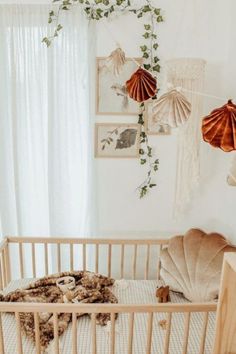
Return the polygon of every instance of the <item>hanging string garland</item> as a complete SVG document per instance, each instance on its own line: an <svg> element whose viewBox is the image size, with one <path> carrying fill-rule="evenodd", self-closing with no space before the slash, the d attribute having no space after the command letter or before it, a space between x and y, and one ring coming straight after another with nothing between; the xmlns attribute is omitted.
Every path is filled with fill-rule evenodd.
<svg viewBox="0 0 236 354"><path fill-rule="evenodd" d="M42 41L49 47L58 36L63 27L60 21L62 11L72 10L75 5L81 6L82 10L86 13L88 20L94 20L98 21L107 18L113 17L115 13L119 14L132 13L139 19L145 19L144 25L144 31L141 38L146 42L140 46L142 57L144 61L143 68L148 71L155 77L160 71L159 59L157 55L158 45L156 29L156 24L164 21L162 14L162 10L153 5L154 1L150 0L145 0L143 4L139 7L139 2L128 0L52 0L57 6L56 10L51 10L49 14L48 23L54 25L54 30L51 36L44 37ZM140 198L144 197L156 184L154 183L153 178L154 173L158 170L159 161L153 155L153 150L149 143L144 122L144 102L140 102L140 111L138 117L138 123L140 126L140 164L147 167L147 176L137 189L139 193ZM115 62L118 58L119 64L114 65L113 68L117 74L121 70L122 58L122 54L119 58L117 51L115 54ZM113 52L110 65L114 64L114 60ZM142 97L146 97L145 93Z"/></svg>
<svg viewBox="0 0 236 354"><path fill-rule="evenodd" d="M138 102L143 102L156 95L157 89L157 82L156 78L151 75L148 71L143 69L140 67L131 77L126 83L126 88L129 95L132 99Z"/></svg>
<svg viewBox="0 0 236 354"><path fill-rule="evenodd" d="M202 131L203 139L207 142L213 146L221 149L226 152L229 152L236 149L236 105L231 101L233 100L228 100L228 103L219 108L212 111L208 116L203 119L202 126Z"/></svg>
<svg viewBox="0 0 236 354"><path fill-rule="evenodd" d="M186 123L190 116L191 112L191 104L188 100L180 91L180 89L173 88L164 94L158 99L154 102L153 107L153 119L162 124L168 124L171 128L176 128Z"/></svg>

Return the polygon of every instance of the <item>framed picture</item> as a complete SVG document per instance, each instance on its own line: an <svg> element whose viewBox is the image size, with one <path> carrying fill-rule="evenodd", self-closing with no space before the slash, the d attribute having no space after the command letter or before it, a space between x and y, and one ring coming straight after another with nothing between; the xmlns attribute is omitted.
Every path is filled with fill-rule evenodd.
<svg viewBox="0 0 236 354"><path fill-rule="evenodd" d="M131 75L138 69L137 65L131 58L127 58L121 73L117 76L113 73L111 69L107 64L107 57L101 57L96 60L97 69L96 67L97 76L96 105L96 114L105 115L137 115L139 110L139 104L128 96L125 86L126 81L130 79ZM136 57L136 61L141 63L142 59Z"/></svg>
<svg viewBox="0 0 236 354"><path fill-rule="evenodd" d="M155 101L151 99L145 102L145 113L144 117L145 123L145 129L147 134L150 135L170 135L171 133L171 127L167 124L160 123L157 118L153 116L153 110L152 112L153 106L153 105Z"/></svg>
<svg viewBox="0 0 236 354"><path fill-rule="evenodd" d="M114 158L138 158L139 156L140 138L139 140L140 132L140 127L138 124L116 123L96 123L95 126L95 157Z"/></svg>

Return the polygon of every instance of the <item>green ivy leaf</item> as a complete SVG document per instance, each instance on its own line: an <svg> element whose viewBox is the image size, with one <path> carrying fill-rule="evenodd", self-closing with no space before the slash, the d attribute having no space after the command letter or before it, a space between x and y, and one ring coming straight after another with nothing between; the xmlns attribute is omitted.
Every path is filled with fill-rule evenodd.
<svg viewBox="0 0 236 354"><path fill-rule="evenodd" d="M141 45L143 46L140 46L142 52L144 52L148 49L146 45Z"/></svg>
<svg viewBox="0 0 236 354"><path fill-rule="evenodd" d="M156 56L153 58L154 63L157 63L160 59Z"/></svg>
<svg viewBox="0 0 236 354"><path fill-rule="evenodd" d="M153 71L160 72L160 65L158 64L154 66L153 67Z"/></svg>
<svg viewBox="0 0 236 354"><path fill-rule="evenodd" d="M158 43L154 43L153 46L153 47L156 51L158 47Z"/></svg>
<svg viewBox="0 0 236 354"><path fill-rule="evenodd" d="M163 22L164 20L162 16L158 16L157 19L158 24L159 22Z"/></svg>
<svg viewBox="0 0 236 354"><path fill-rule="evenodd" d="M149 58L149 54L146 52L143 53L143 58L149 59L147 58Z"/></svg>
<svg viewBox="0 0 236 354"><path fill-rule="evenodd" d="M147 30L150 30L151 29L151 25L147 24L144 24L144 28Z"/></svg>
<svg viewBox="0 0 236 354"><path fill-rule="evenodd" d="M142 10L143 12L147 12L151 11L151 9L149 5L145 5Z"/></svg>
<svg viewBox="0 0 236 354"><path fill-rule="evenodd" d="M158 17L160 15L161 9L159 8L155 8L154 11L154 12Z"/></svg>
<svg viewBox="0 0 236 354"><path fill-rule="evenodd" d="M151 65L149 64L145 64L143 65L146 70L149 70L151 67Z"/></svg>
<svg viewBox="0 0 236 354"><path fill-rule="evenodd" d="M145 159L141 159L140 161L141 165L144 165L145 164L147 160Z"/></svg>
<svg viewBox="0 0 236 354"><path fill-rule="evenodd" d="M143 35L144 38L146 39L150 37L150 34L147 32L146 31Z"/></svg>

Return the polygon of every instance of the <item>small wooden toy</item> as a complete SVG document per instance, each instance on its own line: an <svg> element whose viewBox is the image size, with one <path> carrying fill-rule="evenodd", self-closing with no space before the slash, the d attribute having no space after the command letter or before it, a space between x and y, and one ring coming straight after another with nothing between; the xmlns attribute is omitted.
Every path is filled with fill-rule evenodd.
<svg viewBox="0 0 236 354"><path fill-rule="evenodd" d="M162 286L158 288L157 288L156 292L156 296L158 300L159 303L165 303L170 301L169 288L169 286Z"/></svg>

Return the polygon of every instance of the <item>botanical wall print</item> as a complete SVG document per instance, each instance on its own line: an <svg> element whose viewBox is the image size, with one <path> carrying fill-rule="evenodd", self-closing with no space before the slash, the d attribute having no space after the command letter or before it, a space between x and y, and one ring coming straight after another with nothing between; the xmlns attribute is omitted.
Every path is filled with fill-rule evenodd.
<svg viewBox="0 0 236 354"><path fill-rule="evenodd" d="M120 158L135 158L139 157L139 146L140 148L139 139L140 129L138 124L106 123L97 123L95 126L95 157Z"/></svg>
<svg viewBox="0 0 236 354"><path fill-rule="evenodd" d="M131 99L128 94L126 88L125 84L132 74L137 68L137 64L131 59L127 58L122 68L120 68L119 72L114 72L113 68L108 65L107 58L97 58L97 87L96 98L97 114L127 115L132 114L137 115L139 110L138 103ZM142 61L139 59L135 59L137 60Z"/></svg>
<svg viewBox="0 0 236 354"><path fill-rule="evenodd" d="M167 135L171 134L171 129L169 125L165 123L160 122L154 114L153 109L155 104L155 100L150 100L145 103L145 123L146 133L150 135Z"/></svg>

